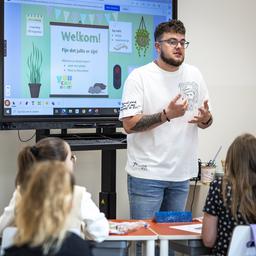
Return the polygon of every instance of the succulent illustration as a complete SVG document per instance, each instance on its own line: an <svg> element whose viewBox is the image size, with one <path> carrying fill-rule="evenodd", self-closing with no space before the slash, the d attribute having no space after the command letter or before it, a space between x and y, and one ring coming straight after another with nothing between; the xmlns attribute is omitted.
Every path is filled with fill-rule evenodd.
<svg viewBox="0 0 256 256"><path fill-rule="evenodd" d="M137 50L139 57L141 57L142 53L144 57L146 56L146 52L149 47L150 38L150 34L146 28L145 21L144 22L144 17L142 16L139 27L135 34L135 46Z"/></svg>

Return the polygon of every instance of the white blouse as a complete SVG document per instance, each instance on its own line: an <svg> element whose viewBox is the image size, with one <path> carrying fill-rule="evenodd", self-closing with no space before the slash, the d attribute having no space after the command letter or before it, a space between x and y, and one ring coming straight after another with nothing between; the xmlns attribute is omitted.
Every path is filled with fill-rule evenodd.
<svg viewBox="0 0 256 256"><path fill-rule="evenodd" d="M73 206L69 217L69 230L76 231L84 238L98 242L102 242L109 234L109 225L108 221L105 217L104 213L101 213L96 205L91 198L91 194L87 192L85 187L74 185ZM20 195L19 186L14 192L8 206L4 208L4 212L0 217L0 236L2 236L3 230L8 226L14 226L15 212L16 201Z"/></svg>

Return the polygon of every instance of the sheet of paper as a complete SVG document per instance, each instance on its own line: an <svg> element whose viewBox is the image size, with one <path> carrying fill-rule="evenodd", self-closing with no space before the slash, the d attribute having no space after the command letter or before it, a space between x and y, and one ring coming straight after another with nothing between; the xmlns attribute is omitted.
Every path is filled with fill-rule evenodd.
<svg viewBox="0 0 256 256"><path fill-rule="evenodd" d="M186 231L197 233L201 234L202 226L202 224L200 223L198 224L183 225L175 226L170 226L170 228L173 228Z"/></svg>

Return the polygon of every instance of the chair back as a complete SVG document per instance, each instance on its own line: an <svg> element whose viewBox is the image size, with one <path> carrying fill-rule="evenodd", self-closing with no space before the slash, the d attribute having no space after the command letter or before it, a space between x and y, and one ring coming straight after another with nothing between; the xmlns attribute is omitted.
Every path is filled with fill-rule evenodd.
<svg viewBox="0 0 256 256"><path fill-rule="evenodd" d="M255 242L252 234L252 230L250 226L251 225L237 225L233 231L233 232L228 252L228 256L256 256L256 251Z"/></svg>
<svg viewBox="0 0 256 256"><path fill-rule="evenodd" d="M5 249L13 245L14 241L14 237L17 231L17 228L15 227L6 227L3 232L2 239L1 250L0 255L2 256L4 253L4 249Z"/></svg>

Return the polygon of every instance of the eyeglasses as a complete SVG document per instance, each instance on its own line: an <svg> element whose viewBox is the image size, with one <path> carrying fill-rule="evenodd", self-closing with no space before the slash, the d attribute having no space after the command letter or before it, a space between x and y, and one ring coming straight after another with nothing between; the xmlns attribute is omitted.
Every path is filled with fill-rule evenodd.
<svg viewBox="0 0 256 256"><path fill-rule="evenodd" d="M71 158L71 160L74 164L77 160L77 156L74 154L72 154L70 160Z"/></svg>
<svg viewBox="0 0 256 256"><path fill-rule="evenodd" d="M182 40L178 41L178 40L174 38L170 38L165 40L161 40L157 41L160 43L165 42L168 44L172 47L177 47L178 45L179 43L183 49L187 48L189 44L189 42L185 40Z"/></svg>

